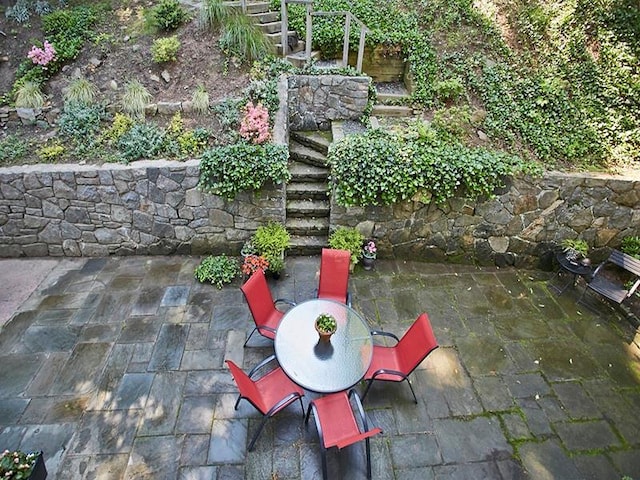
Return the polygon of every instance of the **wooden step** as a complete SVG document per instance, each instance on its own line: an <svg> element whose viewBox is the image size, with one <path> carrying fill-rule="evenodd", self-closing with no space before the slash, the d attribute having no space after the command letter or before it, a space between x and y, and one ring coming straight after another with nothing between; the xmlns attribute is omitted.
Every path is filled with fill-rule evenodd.
<svg viewBox="0 0 640 480"><path fill-rule="evenodd" d="M305 47L305 42L301 40L298 40L297 44L292 49L288 47L287 50L287 54L292 54L297 52L304 51ZM281 42L280 44L281 37L278 37L278 43L274 44L278 55L282 55L282 51ZM276 34L267 34L267 36L272 35L280 35L280 33Z"/></svg>
<svg viewBox="0 0 640 480"><path fill-rule="evenodd" d="M288 254L295 255L316 255L321 253L322 248L328 247L328 236L302 236L292 235L291 238L290 247L288 250Z"/></svg>
<svg viewBox="0 0 640 480"><path fill-rule="evenodd" d="M285 226L290 235L305 236L327 236L329 232L329 217L304 218L296 217L292 217L286 219Z"/></svg>
<svg viewBox="0 0 640 480"><path fill-rule="evenodd" d="M278 21L279 23L280 17L280 13L273 11L268 11L266 12L253 13L246 15L251 19L254 24L264 24Z"/></svg>
<svg viewBox="0 0 640 480"><path fill-rule="evenodd" d="M372 115L381 116L406 117L413 116L413 110L411 107L390 105L385 105L375 104L372 110Z"/></svg>
<svg viewBox="0 0 640 480"><path fill-rule="evenodd" d="M329 170L330 169L296 161L289 161L289 171L291 175L291 181L297 181L326 182L329 174Z"/></svg>
<svg viewBox="0 0 640 480"><path fill-rule="evenodd" d="M260 30L266 34L280 33L282 29L282 24L279 20L274 22L264 23L255 23L255 24Z"/></svg>
<svg viewBox="0 0 640 480"><path fill-rule="evenodd" d="M244 13L250 14L269 12L270 2L246 2L246 12ZM240 1L232 1L228 2L223 2L223 5L227 6L234 9L241 10L242 6Z"/></svg>
<svg viewBox="0 0 640 480"><path fill-rule="evenodd" d="M326 156L319 152L295 141L290 141L289 146L289 150L290 158L306 164L313 165L326 168Z"/></svg>
<svg viewBox="0 0 640 480"><path fill-rule="evenodd" d="M296 142L321 153L327 155L329 146L332 142L331 131L290 131L290 137Z"/></svg>
<svg viewBox="0 0 640 480"><path fill-rule="evenodd" d="M330 204L329 200L296 200L287 200L286 211L288 217L309 217L324 217L329 215L330 211Z"/></svg>
<svg viewBox="0 0 640 480"><path fill-rule="evenodd" d="M289 182L286 187L286 191L287 199L296 200L326 200L331 192L326 182Z"/></svg>

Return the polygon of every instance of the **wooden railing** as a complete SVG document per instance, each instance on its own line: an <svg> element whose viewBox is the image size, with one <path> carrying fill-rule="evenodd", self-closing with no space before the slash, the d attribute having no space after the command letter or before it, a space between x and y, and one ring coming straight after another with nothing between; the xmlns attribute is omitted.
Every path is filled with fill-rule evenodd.
<svg viewBox="0 0 640 480"><path fill-rule="evenodd" d="M283 57L286 57L288 50L288 21L287 4L291 3L300 4L305 4L306 10L305 59L308 61L311 57L312 35L312 16L345 16L345 22L342 59L341 62L342 66L348 66L349 42L351 23L353 22L360 27L360 35L357 59L356 70L361 73L365 43L365 36L370 30L354 15L350 12L346 11L333 11L329 12L313 11L313 0L281 0L281 10L282 32L281 43L282 47Z"/></svg>

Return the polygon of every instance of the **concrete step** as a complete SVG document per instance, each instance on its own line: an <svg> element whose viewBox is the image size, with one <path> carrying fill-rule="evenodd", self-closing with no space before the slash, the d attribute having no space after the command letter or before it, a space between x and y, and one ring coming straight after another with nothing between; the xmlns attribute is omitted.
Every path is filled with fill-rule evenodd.
<svg viewBox="0 0 640 480"><path fill-rule="evenodd" d="M287 184L286 191L287 199L296 200L326 200L329 196L330 191L326 182L296 182L294 181Z"/></svg>
<svg viewBox="0 0 640 480"><path fill-rule="evenodd" d="M296 44L292 49L288 47L287 50L287 54L291 54L299 52L304 51L305 47L305 42L299 39ZM280 33L274 34L267 34L271 41L273 41L270 36L272 35L276 35L278 39L277 43L275 43L275 48L278 55L282 55L282 49L280 41L281 40Z"/></svg>
<svg viewBox="0 0 640 480"><path fill-rule="evenodd" d="M287 55L286 59L296 67L302 67L310 60L306 58L306 53L304 49L303 50L292 54ZM311 60L320 58L320 51L312 51L310 55Z"/></svg>
<svg viewBox="0 0 640 480"><path fill-rule="evenodd" d="M269 11L270 3L268 2L246 2L246 14L264 13ZM224 5L235 9L241 10L242 6L240 1L231 1L229 2L223 2Z"/></svg>
<svg viewBox="0 0 640 480"><path fill-rule="evenodd" d="M321 249L328 246L328 236L302 236L292 235L291 238L290 248L288 250L288 254L293 255L316 255L321 253Z"/></svg>
<svg viewBox="0 0 640 480"><path fill-rule="evenodd" d="M256 24L264 24L274 22L279 22L280 18L280 13L273 11L269 11L265 12L254 13L246 15ZM281 31L281 28L278 30Z"/></svg>
<svg viewBox="0 0 640 480"><path fill-rule="evenodd" d="M290 131L290 138L294 139L298 143L317 151L325 155L328 153L329 146L332 142L331 131Z"/></svg>
<svg viewBox="0 0 640 480"><path fill-rule="evenodd" d="M330 169L296 161L289 161L289 171L291 174L291 181L297 181L302 182L306 181L317 182L326 182L329 174L329 170Z"/></svg>
<svg viewBox="0 0 640 480"><path fill-rule="evenodd" d="M398 102L410 98L410 94L403 82L378 82L374 84L377 96L377 102L383 104L386 102Z"/></svg>
<svg viewBox="0 0 640 480"><path fill-rule="evenodd" d="M289 153L291 159L307 164L326 168L326 156L319 152L295 141L289 141Z"/></svg>
<svg viewBox="0 0 640 480"><path fill-rule="evenodd" d="M377 104L373 108L371 114L378 116L408 117L413 115L413 108L405 106L387 105L383 105Z"/></svg>
<svg viewBox="0 0 640 480"><path fill-rule="evenodd" d="M294 199L292 200L287 200L286 211L287 213L287 217L305 218L318 217L324 217L329 215L330 211L330 204L329 200L300 200Z"/></svg>
<svg viewBox="0 0 640 480"><path fill-rule="evenodd" d="M272 44L277 46L280 45L281 41L281 30L276 33L272 33L266 34L266 36ZM291 30L288 33L289 36L294 36L294 34L297 38L297 34L295 31ZM298 40L299 44L300 40Z"/></svg>
<svg viewBox="0 0 640 480"><path fill-rule="evenodd" d="M329 217L309 218L292 217L287 219L285 223L285 227L290 234L296 236L327 236L329 229Z"/></svg>

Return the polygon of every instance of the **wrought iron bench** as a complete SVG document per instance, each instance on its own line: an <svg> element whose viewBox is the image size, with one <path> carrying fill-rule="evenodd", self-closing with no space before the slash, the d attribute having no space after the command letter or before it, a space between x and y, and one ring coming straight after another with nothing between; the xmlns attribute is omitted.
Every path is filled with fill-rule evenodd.
<svg viewBox="0 0 640 480"><path fill-rule="evenodd" d="M581 302L587 290L591 290L619 305L623 303L626 299L632 296L640 286L640 260L617 250L613 250L608 258L596 268L579 300ZM617 282L611 279L611 277L603 274L612 264L630 273L632 278L629 282L622 280Z"/></svg>

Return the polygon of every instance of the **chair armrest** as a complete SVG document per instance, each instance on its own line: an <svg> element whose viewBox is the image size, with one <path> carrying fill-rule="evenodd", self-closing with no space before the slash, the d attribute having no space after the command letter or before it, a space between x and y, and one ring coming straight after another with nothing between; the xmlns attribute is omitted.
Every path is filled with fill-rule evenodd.
<svg viewBox="0 0 640 480"><path fill-rule="evenodd" d="M631 297L636 291L639 288L640 284L640 278L639 278L628 291L627 297Z"/></svg>
<svg viewBox="0 0 640 480"><path fill-rule="evenodd" d="M303 396L296 392L291 392L285 397L274 405L265 415L269 417L273 415L286 406L294 400Z"/></svg>
<svg viewBox="0 0 640 480"><path fill-rule="evenodd" d="M346 301L346 305L349 307L353 306L352 305L352 299L351 294L348 290L347 292Z"/></svg>
<svg viewBox="0 0 640 480"><path fill-rule="evenodd" d="M275 354L266 358L253 368L248 374L250 378L259 370L276 358ZM261 327L264 328L269 328L267 327Z"/></svg>
<svg viewBox="0 0 640 480"><path fill-rule="evenodd" d="M402 372L394 370L386 369L379 369L372 374L371 377L372 380L375 380L376 377L380 375L394 375L402 378L403 379L407 378L407 375L406 375Z"/></svg>
<svg viewBox="0 0 640 480"><path fill-rule="evenodd" d="M377 335L389 337L395 339L396 342L399 342L399 338L394 334L389 332L374 330L373 329L370 333L374 336Z"/></svg>
<svg viewBox="0 0 640 480"><path fill-rule="evenodd" d="M596 277L596 276L605 265L607 263L606 259L604 262L600 263L592 273L590 279L591 280Z"/></svg>
<svg viewBox="0 0 640 480"><path fill-rule="evenodd" d="M279 303L284 303L292 307L297 305L294 301L284 298L280 298L275 300L274 301L274 306Z"/></svg>

